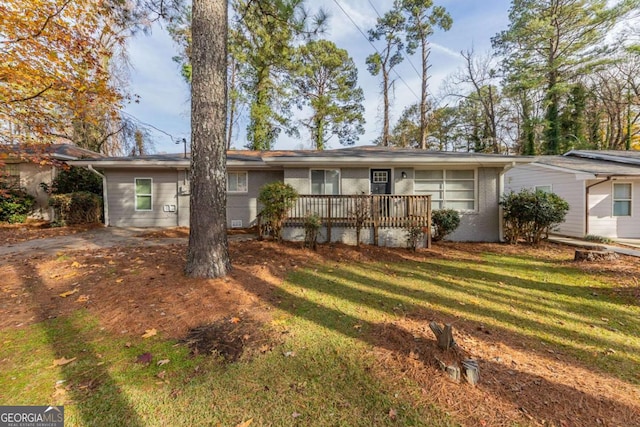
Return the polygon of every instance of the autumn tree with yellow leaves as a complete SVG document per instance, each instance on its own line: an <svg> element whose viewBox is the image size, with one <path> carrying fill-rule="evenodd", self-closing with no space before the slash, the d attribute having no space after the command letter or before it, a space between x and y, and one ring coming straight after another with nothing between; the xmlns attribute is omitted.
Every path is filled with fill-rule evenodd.
<svg viewBox="0 0 640 427"><path fill-rule="evenodd" d="M38 143L65 140L85 146L89 145L87 138L101 139L118 132L118 125L110 125L119 119L118 111L124 99L122 91L113 83L110 73L110 64L117 46L122 45L124 39L110 18L106 4L98 0L4 0L0 5L0 69L0 143ZM89 135L89 130L95 133L99 130L103 135Z"/></svg>

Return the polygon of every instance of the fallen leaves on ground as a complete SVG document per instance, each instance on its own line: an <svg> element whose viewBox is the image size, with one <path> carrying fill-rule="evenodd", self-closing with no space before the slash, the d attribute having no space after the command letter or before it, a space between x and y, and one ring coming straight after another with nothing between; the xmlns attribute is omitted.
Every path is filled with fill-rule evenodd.
<svg viewBox="0 0 640 427"><path fill-rule="evenodd" d="M145 332L142 336L142 338L149 338L154 336L157 335L157 330L154 328L149 329L145 330Z"/></svg>
<svg viewBox="0 0 640 427"><path fill-rule="evenodd" d="M58 359L55 359L53 362L52 366L54 367L59 366L63 366L68 364L76 360L76 357L70 358L72 359L67 359L64 357Z"/></svg>
<svg viewBox="0 0 640 427"><path fill-rule="evenodd" d="M77 288L75 289L61 293L62 294L59 294L60 297L65 298L78 292L80 291Z"/></svg>

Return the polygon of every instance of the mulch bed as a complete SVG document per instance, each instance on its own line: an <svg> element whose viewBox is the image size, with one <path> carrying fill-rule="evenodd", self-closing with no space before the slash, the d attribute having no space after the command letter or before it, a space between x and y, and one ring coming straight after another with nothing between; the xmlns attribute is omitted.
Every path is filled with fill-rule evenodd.
<svg viewBox="0 0 640 427"><path fill-rule="evenodd" d="M229 246L234 268L228 278L212 280L191 279L183 275L186 244L146 247L112 248L80 253L67 253L54 259L43 255L10 256L0 262L0 275L3 279L0 289L0 329L20 327L50 318L67 315L82 307L99 319L102 327L121 335L139 336L153 326L161 336L187 342L195 354L218 354L230 363L245 356L246 351L257 352L265 351L278 343L278 336L266 334L262 326L268 324L273 308L280 303L275 289L290 271L320 262L392 262L436 257L474 260L483 251L510 253L565 262L589 272L618 278L619 286L615 291L628 296L638 295L639 259L625 257L606 264L572 263L574 249L549 243L538 248L493 244L438 243L433 249L413 253L406 250L365 246L359 249L343 245L320 245L317 252L302 249L300 244L263 241L232 241ZM411 397L420 404L437 405L463 425L476 426L546 425L561 426L640 426L640 392L637 386L587 368L573 358L555 351L545 351L541 344L505 331L489 330L471 321L446 318L439 314L426 311L380 325L368 333L373 353L380 362L376 374L393 379L407 377L422 385L422 395ZM456 339L464 356L479 360L481 381L477 386L452 382L439 368L436 358L446 359L427 326L432 319L442 323L455 321ZM0 230L0 239L24 238L21 228ZM147 235L141 238L183 237L184 231ZM36 232L41 237L51 230L54 234L59 230L43 229ZM65 299L59 295L71 292Z"/></svg>

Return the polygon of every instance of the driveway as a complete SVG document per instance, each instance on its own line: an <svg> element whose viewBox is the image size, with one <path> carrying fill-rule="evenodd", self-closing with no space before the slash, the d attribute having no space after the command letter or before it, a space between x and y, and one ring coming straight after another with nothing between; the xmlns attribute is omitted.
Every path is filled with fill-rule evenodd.
<svg viewBox="0 0 640 427"><path fill-rule="evenodd" d="M14 244L0 246L0 258L9 255L41 253L54 254L58 252L83 250L87 251L118 246L128 247L162 245L187 242L187 238L157 238L141 237L146 233L159 230L151 228L122 227L103 227L67 235L30 240Z"/></svg>
<svg viewBox="0 0 640 427"><path fill-rule="evenodd" d="M188 242L188 237L148 237L150 233L166 230L161 228L115 227L103 227L61 236L36 239L13 244L0 245L0 257L23 254L27 255L37 253L54 255L59 252L83 250L87 251L118 246L123 247L132 247L164 245ZM229 241L253 240L257 237L253 234L237 234L228 236Z"/></svg>

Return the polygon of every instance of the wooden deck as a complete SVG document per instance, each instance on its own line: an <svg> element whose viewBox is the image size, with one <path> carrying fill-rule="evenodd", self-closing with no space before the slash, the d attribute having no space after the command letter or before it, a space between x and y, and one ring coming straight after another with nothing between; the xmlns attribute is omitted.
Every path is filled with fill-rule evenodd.
<svg viewBox="0 0 640 427"><path fill-rule="evenodd" d="M373 228L374 242L378 242L378 232L380 228L407 228L413 226L421 227L425 229L427 237L427 247L431 246L431 196L427 195L300 195L285 222L285 226L303 226L306 216L315 215L319 217L327 232L327 240L331 241L332 227L346 227L355 228L359 226L363 229Z"/></svg>

